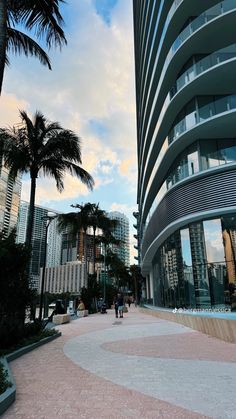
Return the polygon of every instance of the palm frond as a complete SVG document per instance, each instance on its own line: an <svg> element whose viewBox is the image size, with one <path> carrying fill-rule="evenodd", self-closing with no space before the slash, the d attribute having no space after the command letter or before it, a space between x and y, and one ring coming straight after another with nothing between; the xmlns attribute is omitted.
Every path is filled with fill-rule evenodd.
<svg viewBox="0 0 236 419"><path fill-rule="evenodd" d="M10 51L16 54L24 53L26 57L31 56L38 58L41 63L46 66L51 70L51 66L49 57L43 49L31 38L22 32L18 30L12 28L8 28L7 31L8 38L7 43L7 51Z"/></svg>
<svg viewBox="0 0 236 419"><path fill-rule="evenodd" d="M48 127L46 134L47 142L46 140L44 150L42 150L41 159L46 158L51 155L56 155L60 158L63 158L65 160L71 161L78 164L82 164L81 157L81 153L80 138L73 132L69 130L62 129L60 125L53 125Z"/></svg>
<svg viewBox="0 0 236 419"><path fill-rule="evenodd" d="M53 44L60 47L67 43L66 38L64 32L61 27L64 23L64 22L59 9L59 3L64 3L63 0L18 0L19 4L18 15L18 21L24 24L27 29L30 30L35 29L35 33L37 37L45 37L49 49Z"/></svg>
<svg viewBox="0 0 236 419"><path fill-rule="evenodd" d="M94 180L93 178L86 170L79 166L71 162L65 162L64 165L67 170L68 171L69 171L71 175L76 175L80 180L80 181L88 187L88 189L93 190L94 184Z"/></svg>
<svg viewBox="0 0 236 419"><path fill-rule="evenodd" d="M64 214L60 214L57 219L57 227L59 232L67 231L74 237L76 237L82 226L80 217L79 213L72 212Z"/></svg>
<svg viewBox="0 0 236 419"><path fill-rule="evenodd" d="M20 130L17 132L15 128L11 129L0 129L0 136L1 150L4 157L4 165L8 168L13 179L15 179L18 173L29 172L29 151L27 142L25 140L25 135L24 130Z"/></svg>

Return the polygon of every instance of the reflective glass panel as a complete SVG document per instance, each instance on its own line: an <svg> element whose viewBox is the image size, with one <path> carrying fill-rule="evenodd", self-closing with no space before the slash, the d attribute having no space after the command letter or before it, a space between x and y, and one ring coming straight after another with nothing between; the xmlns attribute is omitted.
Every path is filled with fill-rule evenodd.
<svg viewBox="0 0 236 419"><path fill-rule="evenodd" d="M208 274L210 290L211 298L211 302L213 306L220 305L224 304L224 282L225 274L224 253L222 233L221 222L222 221L219 219L203 221L206 248L208 264Z"/></svg>
<svg viewBox="0 0 236 419"><path fill-rule="evenodd" d="M192 262L191 249L189 231L189 229L184 229L180 231L181 239L182 258L183 264L183 276L185 292L185 306L190 307L195 307L196 305L195 292L193 276Z"/></svg>
<svg viewBox="0 0 236 419"><path fill-rule="evenodd" d="M196 307L209 307L211 306L209 285L207 265L207 261L205 243L203 224L202 221L198 223L194 223L189 226L190 240L192 256L193 270L193 275L195 290L196 303Z"/></svg>

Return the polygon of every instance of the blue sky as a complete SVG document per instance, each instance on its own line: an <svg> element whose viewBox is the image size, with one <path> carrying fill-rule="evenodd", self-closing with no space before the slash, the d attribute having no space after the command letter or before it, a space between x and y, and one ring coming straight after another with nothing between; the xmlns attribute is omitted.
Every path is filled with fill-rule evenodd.
<svg viewBox="0 0 236 419"><path fill-rule="evenodd" d="M136 201L137 166L136 157L136 132L135 107L132 0L72 0L63 5L63 15L65 22L65 32L69 44L60 51L52 49L49 53L54 70L50 71L36 60L10 56L10 67L6 69L0 105L0 126L13 125L19 122L18 110L23 109L32 115L38 108L50 121L59 121L63 127L75 131L82 139L82 155L83 167L91 173L95 180L94 192L89 192L78 180L67 175L65 179L65 190L61 195L57 192L55 184L52 180L40 178L37 185L36 201L39 205L65 212L71 211L70 204L90 202L99 202L100 207L108 211L117 210L125 213L130 218L131 240L133 235L132 224L136 222L131 213L137 209ZM23 179L22 199L29 200L29 179Z"/></svg>

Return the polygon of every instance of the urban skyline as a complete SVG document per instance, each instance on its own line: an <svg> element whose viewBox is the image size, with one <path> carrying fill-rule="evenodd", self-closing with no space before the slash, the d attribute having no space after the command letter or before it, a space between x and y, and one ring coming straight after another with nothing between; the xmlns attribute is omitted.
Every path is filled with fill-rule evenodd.
<svg viewBox="0 0 236 419"><path fill-rule="evenodd" d="M62 5L62 12L65 22L64 30L69 44L60 50L49 50L52 64L52 72L45 68L35 59L28 59L23 56L10 57L11 64L5 71L0 107L0 126L11 126L19 123L19 109L25 109L31 116L38 108L50 121L59 121L63 127L74 130L82 139L82 158L83 166L95 179L95 190L91 193L77 180L68 175L65 179L65 189L62 194L58 193L54 181L48 178L39 177L37 181L36 204L49 208L56 208L61 212L69 212L71 204L90 202L99 203L100 207L107 211L121 211L129 217L131 227L134 221L132 214L136 209L136 175L137 171L136 154L136 132L135 109L133 32L132 0L120 0L98 1L85 0ZM29 201L29 179L23 176L21 200ZM132 248L131 258L138 253ZM135 244L131 229L131 243Z"/></svg>

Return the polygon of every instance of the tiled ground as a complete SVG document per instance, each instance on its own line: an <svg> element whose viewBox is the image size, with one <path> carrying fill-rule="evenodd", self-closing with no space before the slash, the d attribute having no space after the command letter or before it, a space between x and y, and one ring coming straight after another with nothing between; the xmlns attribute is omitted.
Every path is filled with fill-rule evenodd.
<svg viewBox="0 0 236 419"><path fill-rule="evenodd" d="M14 361L10 364L17 386L17 394L16 401L1 418L7 419L86 418L90 419L147 418L187 419L211 417L232 419L236 417L232 408L234 401L233 392L236 387L234 370L235 366L235 345L223 342L190 330L182 326L139 313L133 306L123 320L115 321L113 311L105 315L97 314L58 327L62 333L62 337L33 351ZM226 399L229 409L223 414L216 404L220 402L218 395L218 387L213 384L221 379L222 389L222 398L230 398L232 392L232 404ZM195 368L195 387L188 386L188 379L183 385L183 378L189 372L181 365L186 361L190 372ZM196 377L202 366L207 369L203 379ZM203 389L207 388L205 400L201 401ZM168 381L168 375L173 368L173 380ZM199 393L199 404L192 406ZM173 383L179 382L175 393ZM228 382L227 396L224 392ZM134 388L138 381L138 391ZM206 414L207 409L214 414ZM176 373L180 367L181 374ZM214 395L217 399L213 405ZM219 377L216 375L219 367ZM230 372L232 367L232 377Z"/></svg>

